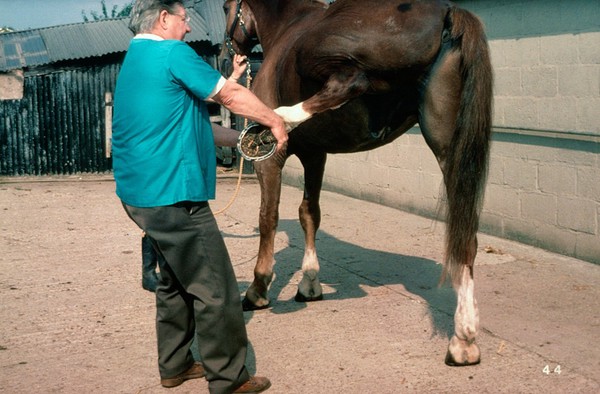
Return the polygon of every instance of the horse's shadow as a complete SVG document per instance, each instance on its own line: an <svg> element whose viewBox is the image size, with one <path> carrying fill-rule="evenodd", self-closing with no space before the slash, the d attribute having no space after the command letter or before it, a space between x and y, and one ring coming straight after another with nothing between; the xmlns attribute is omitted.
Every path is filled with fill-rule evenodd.
<svg viewBox="0 0 600 394"><path fill-rule="evenodd" d="M317 249L321 268L319 277L324 289L324 299L320 302L364 297L368 295L362 288L385 286L408 297L416 299L421 298L426 302L433 327L433 335L444 335L450 338L453 333L453 316L456 305L456 296L453 289L449 285L437 286L443 269L441 265L432 260L366 248L337 238L319 229L317 236ZM271 312L277 314L290 313L308 307L307 303L295 301L293 297L284 298L283 289L289 285L292 278L300 269L304 248L304 235L298 221L289 219L279 221L278 231L286 232L290 246L276 253L274 270L275 278L269 290ZM247 288L249 283L240 282L240 287Z"/></svg>

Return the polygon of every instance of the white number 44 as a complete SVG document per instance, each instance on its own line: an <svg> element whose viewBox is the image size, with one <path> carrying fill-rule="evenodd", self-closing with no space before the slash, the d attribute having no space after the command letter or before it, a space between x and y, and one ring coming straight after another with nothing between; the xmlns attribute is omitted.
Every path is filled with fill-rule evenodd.
<svg viewBox="0 0 600 394"><path fill-rule="evenodd" d="M552 371L549 365L547 365L543 368L542 372L547 375L551 374L549 373L554 373L559 374L561 373L561 369L560 365L557 365Z"/></svg>

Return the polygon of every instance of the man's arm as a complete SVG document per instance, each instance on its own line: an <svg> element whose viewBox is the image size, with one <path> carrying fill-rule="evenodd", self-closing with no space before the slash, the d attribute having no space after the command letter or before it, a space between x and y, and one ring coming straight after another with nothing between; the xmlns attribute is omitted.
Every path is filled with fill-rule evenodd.
<svg viewBox="0 0 600 394"><path fill-rule="evenodd" d="M235 114L245 117L269 128L277 140L277 151L281 150L288 139L286 127L283 119L268 107L249 90L238 84L230 81L226 81L224 86L211 98L216 102L222 105Z"/></svg>
<svg viewBox="0 0 600 394"><path fill-rule="evenodd" d="M237 141L240 134L240 132L211 122L215 144L217 146L221 146L234 147L237 145Z"/></svg>

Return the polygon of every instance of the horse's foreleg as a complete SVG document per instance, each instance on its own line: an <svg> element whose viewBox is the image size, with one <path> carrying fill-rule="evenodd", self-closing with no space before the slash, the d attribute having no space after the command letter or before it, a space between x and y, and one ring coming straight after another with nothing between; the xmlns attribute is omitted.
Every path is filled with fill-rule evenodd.
<svg viewBox="0 0 600 394"><path fill-rule="evenodd" d="M261 195L261 202L259 220L260 241L257 262L254 271L254 280L247 290L243 302L243 306L244 310L253 310L267 308L269 304L268 290L273 278L273 267L275 263L274 256L274 244L275 236L278 220L278 209L280 200L281 188L281 172L282 164L277 155L272 159L255 163L255 168L260 185Z"/></svg>
<svg viewBox="0 0 600 394"><path fill-rule="evenodd" d="M455 328L455 335L451 338L445 361L447 365L454 366L462 366L478 364L480 361L480 351L478 346L475 341L479 326L479 314L477 304L474 295L473 267L468 265L463 265L461 269L460 283L455 286L457 294L457 307L454 318Z"/></svg>
<svg viewBox="0 0 600 394"><path fill-rule="evenodd" d="M305 234L305 250L302 263L302 269L303 275L296 295L295 300L299 302L322 300L322 287L320 283L318 275L320 268L316 250L315 240L317 231L320 225L321 214L319 201L326 159L326 153L317 155L311 154L310 158L299 157L304 167L305 175L305 186L303 199L299 209L299 219Z"/></svg>

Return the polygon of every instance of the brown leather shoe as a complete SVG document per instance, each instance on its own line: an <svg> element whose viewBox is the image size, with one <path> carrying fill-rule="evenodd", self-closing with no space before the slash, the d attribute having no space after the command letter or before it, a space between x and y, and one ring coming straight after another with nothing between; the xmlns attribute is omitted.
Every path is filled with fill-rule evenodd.
<svg viewBox="0 0 600 394"><path fill-rule="evenodd" d="M249 380L235 390L233 393L259 393L265 391L272 385L268 378L264 377L252 376Z"/></svg>
<svg viewBox="0 0 600 394"><path fill-rule="evenodd" d="M168 388L172 388L181 385L184 381L192 379L200 378L205 376L205 371L203 365L199 362L196 361L188 370L175 376L171 378L165 378L161 379L161 386Z"/></svg>

